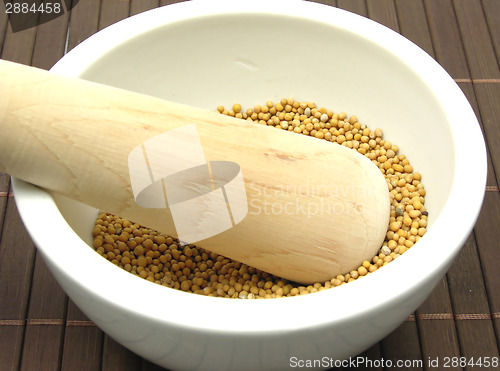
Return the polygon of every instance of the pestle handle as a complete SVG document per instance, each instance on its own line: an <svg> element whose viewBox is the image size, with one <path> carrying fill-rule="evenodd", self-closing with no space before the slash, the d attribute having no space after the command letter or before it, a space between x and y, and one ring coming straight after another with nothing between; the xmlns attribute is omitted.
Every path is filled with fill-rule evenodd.
<svg viewBox="0 0 500 371"><path fill-rule="evenodd" d="M181 239L284 278L301 283L322 282L355 268L364 260L370 260L382 245L388 225L390 204L387 184L382 173L370 160L353 150L317 139L283 131L152 97L83 80L59 76L50 72L5 61L0 62L0 170L28 182Z"/></svg>

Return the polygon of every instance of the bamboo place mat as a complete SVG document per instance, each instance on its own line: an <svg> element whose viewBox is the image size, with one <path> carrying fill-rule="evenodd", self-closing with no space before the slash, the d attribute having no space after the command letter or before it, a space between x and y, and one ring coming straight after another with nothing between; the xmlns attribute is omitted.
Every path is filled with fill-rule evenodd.
<svg viewBox="0 0 500 371"><path fill-rule="evenodd" d="M488 178L484 205L476 225L460 254L447 274L420 308L395 331L361 355L372 360L422 360L423 366L399 369L429 369L428 359L462 357L466 360L499 356L500 332L500 248L497 236L500 218L500 69L500 0L333 0L320 2L357 13L390 27L416 43L437 60L457 82L471 103L481 123L488 147ZM26 232L17 212L8 175L0 173L0 370L162 370L125 349L98 329L68 298L51 275ZM48 69L68 51L95 32L119 20L149 9L169 4L176 1L140 0L79 0L71 11L53 20L25 30L13 32L6 15L4 4L0 1L0 58ZM69 9L70 0L64 5ZM471 370L481 368L468 366Z"/></svg>

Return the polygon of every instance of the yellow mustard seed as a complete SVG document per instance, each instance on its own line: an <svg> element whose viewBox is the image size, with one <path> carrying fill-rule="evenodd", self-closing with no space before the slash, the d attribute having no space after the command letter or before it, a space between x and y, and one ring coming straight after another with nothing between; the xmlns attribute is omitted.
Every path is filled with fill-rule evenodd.
<svg viewBox="0 0 500 371"><path fill-rule="evenodd" d="M274 276L193 245L181 247L178 240L173 237L164 235L117 216L102 212L97 218L92 233L94 237L93 246L97 253L114 264L129 272L154 283L171 288L201 295L245 299L276 298L309 294L340 286L364 277L386 265L411 248L426 233L428 213L424 205L426 193L420 173L415 172L408 159L399 152L399 147L384 139L382 130L377 127L374 131L359 122L356 116L349 116L344 112L336 113L324 107L319 108L314 102L300 101L290 98L283 98L275 103L271 101L245 109L238 102L228 109L221 105L215 110L219 113L297 133L312 136L354 149L368 158L379 168L386 178L392 206L385 240L378 253L369 261L363 261L358 268L322 283L315 283L306 287Z"/></svg>

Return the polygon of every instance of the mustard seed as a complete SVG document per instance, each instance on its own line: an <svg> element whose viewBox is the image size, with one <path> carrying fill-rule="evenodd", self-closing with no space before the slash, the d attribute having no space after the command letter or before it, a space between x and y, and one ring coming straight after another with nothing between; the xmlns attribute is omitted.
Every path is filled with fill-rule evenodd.
<svg viewBox="0 0 500 371"><path fill-rule="evenodd" d="M193 245L181 247L177 238L164 235L112 214L100 213L97 218L92 233L94 237L93 246L98 254L126 271L159 285L201 295L245 299L275 298L308 294L340 286L364 277L390 263L411 248L426 233L428 213L424 205L426 192L422 182L422 175L414 170L407 158L399 152L399 147L384 139L382 130L378 127L373 131L359 121L355 115L349 116L344 112L334 112L323 107L319 108L314 102L300 101L290 98L283 98L275 103L271 101L245 109L237 102L228 109L221 105L215 110L219 113L297 133L336 143L357 151L368 158L379 168L386 178L391 201L391 212L385 240L376 256L369 261L363 261L358 268L322 283L315 283L306 287L280 278Z"/></svg>
<svg viewBox="0 0 500 371"><path fill-rule="evenodd" d="M360 266L357 271L359 275L360 276L364 276L368 273L367 269L363 266Z"/></svg>
<svg viewBox="0 0 500 371"><path fill-rule="evenodd" d="M136 247L134 249L134 254L137 256L143 255L144 253L144 247L141 245L136 245Z"/></svg>

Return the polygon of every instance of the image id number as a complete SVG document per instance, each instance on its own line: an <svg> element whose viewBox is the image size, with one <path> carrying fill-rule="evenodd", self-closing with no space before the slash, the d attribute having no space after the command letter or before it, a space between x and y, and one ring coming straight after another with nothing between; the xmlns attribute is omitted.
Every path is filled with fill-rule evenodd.
<svg viewBox="0 0 500 371"><path fill-rule="evenodd" d="M63 10L60 3L46 3L42 2L41 4L37 5L38 4L20 3L5 3L6 9L6 14L18 14L39 13L45 13L49 14L53 13L57 14L62 12Z"/></svg>
<svg viewBox="0 0 500 371"><path fill-rule="evenodd" d="M460 367L476 367L480 368L483 367L487 368L492 367L497 368L499 364L499 360L498 357L480 357L476 358L456 357L444 357L443 367L447 368L451 367L455 368Z"/></svg>

